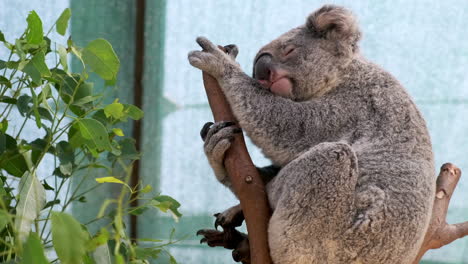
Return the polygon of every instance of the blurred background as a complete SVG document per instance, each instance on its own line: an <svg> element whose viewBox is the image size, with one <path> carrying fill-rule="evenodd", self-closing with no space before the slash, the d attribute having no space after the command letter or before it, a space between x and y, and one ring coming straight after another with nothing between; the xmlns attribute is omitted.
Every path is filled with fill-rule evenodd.
<svg viewBox="0 0 468 264"><path fill-rule="evenodd" d="M245 71L250 73L253 59L258 49L285 31L304 23L307 15L327 2L349 7L357 16L363 33L360 50L366 57L391 72L408 89L426 120L432 137L437 169L445 162L451 162L468 172L468 136L468 40L465 27L468 20L468 2L455 0L437 1L418 0L409 2L403 0L381 1L333 1L291 0L287 2L276 0L237 1L219 0L126 0L70 0L0 0L0 27L6 38L12 39L22 34L29 11L35 10L43 20L44 28L50 27L65 8L71 7L72 13L70 33L74 41L84 47L89 40L101 37L110 41L119 57L122 65L115 88L107 93L121 101L140 105L146 114L138 128L128 127L124 130L138 139L143 156L139 164L139 179L144 183L150 183L162 193L170 195L181 203L182 219L176 224L170 216L147 212L134 219L129 219L129 226L139 238L169 238L172 227L176 230L174 236L184 240L168 248L180 263L233 263L229 251L200 245L195 233L198 229L213 227L213 215L237 203L234 196L216 181L204 157L199 131L203 124L212 118L202 83L201 72L188 64L187 52L199 48L194 41L197 36L206 36L215 43L224 44L236 43L240 50L238 60ZM423 263L468 263L468 237L454 242L444 248L427 252ZM450 224L468 220L468 177L462 177L451 202L448 217ZM82 221L94 218L100 207L91 208L74 206L71 212ZM268 165L268 160L249 142L249 150L257 166ZM87 199L102 203L102 188ZM0 49L0 57L6 56L5 50ZM37 133L32 125L28 133ZM105 89L103 84L97 85L96 89ZM62 37L53 32L55 39ZM106 192L114 191L109 187Z"/></svg>

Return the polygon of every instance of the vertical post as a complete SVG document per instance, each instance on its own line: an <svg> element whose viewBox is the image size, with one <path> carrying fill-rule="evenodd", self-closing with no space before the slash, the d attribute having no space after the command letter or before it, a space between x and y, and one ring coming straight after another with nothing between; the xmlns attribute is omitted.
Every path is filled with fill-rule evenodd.
<svg viewBox="0 0 468 264"><path fill-rule="evenodd" d="M135 33L135 48L134 71L134 83L133 87L134 95L134 100L133 104L142 109L143 87L143 80L145 48L144 36L145 16L145 12L146 0L138 0L134 3L136 4ZM133 136L136 141L136 147L139 152L141 151L141 140L142 136L141 121L133 121ZM130 187L136 187L139 181L140 164L139 160L136 160L133 165L133 169L130 181ZM137 215L130 215L130 235L132 239L136 239L138 236L138 232ZM132 199L131 206L136 208L138 205L138 199Z"/></svg>

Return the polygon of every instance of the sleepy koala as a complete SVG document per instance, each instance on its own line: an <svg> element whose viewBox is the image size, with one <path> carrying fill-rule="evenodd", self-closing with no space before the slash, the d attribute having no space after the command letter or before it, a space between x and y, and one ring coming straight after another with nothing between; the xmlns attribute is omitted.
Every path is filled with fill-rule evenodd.
<svg viewBox="0 0 468 264"><path fill-rule="evenodd" d="M358 42L361 34L354 16L342 7L327 5L310 14L304 25L291 30L260 49L255 59L253 78L244 73L234 60L236 49L231 46L231 55L225 53L205 38L196 38L203 51L191 51L188 56L190 64L208 73L217 79L242 129L274 164L259 170L265 180L269 202L273 211L268 230L270 251L274 263L333 263L407 264L413 261L423 240L430 218L435 188L434 164L430 138L423 118L406 91L396 79L378 66L368 61L359 53ZM219 181L230 188L230 183L223 166L224 153L230 146L233 134L240 132L227 121L204 127L202 135L205 139L205 151ZM217 223L226 226L239 224L242 220L233 208L218 216Z"/></svg>

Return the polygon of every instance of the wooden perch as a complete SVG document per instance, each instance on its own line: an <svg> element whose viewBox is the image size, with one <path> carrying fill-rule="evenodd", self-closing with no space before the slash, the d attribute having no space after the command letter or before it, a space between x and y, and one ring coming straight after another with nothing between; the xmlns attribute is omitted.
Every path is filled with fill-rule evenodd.
<svg viewBox="0 0 468 264"><path fill-rule="evenodd" d="M425 236L423 244L413 264L417 264L428 250L439 248L452 242L457 239L461 238L468 235L468 222L465 222L457 224L448 224L446 221L446 217L450 200L461 175L461 170L452 164L451 163L447 163L442 166L437 180L435 197L430 224Z"/></svg>
<svg viewBox="0 0 468 264"><path fill-rule="evenodd" d="M246 222L248 233L250 248L251 264L268 264L272 263L269 253L268 240L267 234L268 222L271 214L263 181L262 180L248 153L242 133L238 133L235 138L225 157L224 164L233 186L235 192L240 202ZM216 79L203 71L203 80L208 99L213 115L215 121L232 121L237 122L223 93Z"/></svg>

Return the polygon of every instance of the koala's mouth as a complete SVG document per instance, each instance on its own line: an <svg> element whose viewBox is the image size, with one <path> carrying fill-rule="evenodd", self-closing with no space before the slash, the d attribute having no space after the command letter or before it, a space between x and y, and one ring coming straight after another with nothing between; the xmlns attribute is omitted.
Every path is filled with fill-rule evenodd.
<svg viewBox="0 0 468 264"><path fill-rule="evenodd" d="M292 90L293 86L292 82L289 77L284 76L273 81L262 80L258 80L261 85L265 88L269 90L273 93L284 97L291 97L292 95Z"/></svg>

